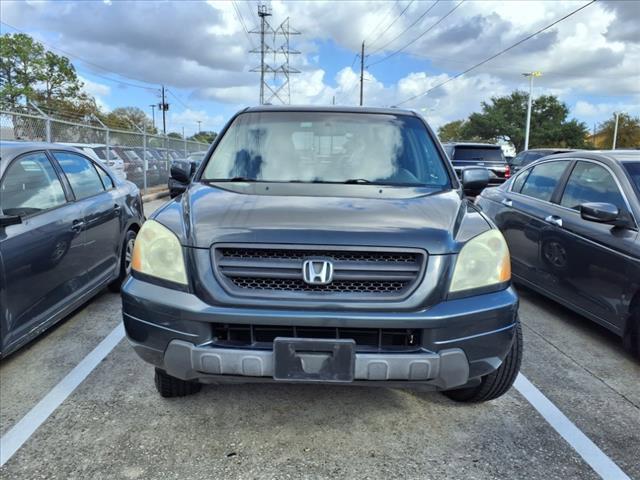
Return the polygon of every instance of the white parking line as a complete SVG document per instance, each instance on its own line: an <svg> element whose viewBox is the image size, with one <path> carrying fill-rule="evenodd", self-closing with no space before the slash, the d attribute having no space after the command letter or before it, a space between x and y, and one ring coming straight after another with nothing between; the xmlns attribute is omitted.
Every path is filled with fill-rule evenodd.
<svg viewBox="0 0 640 480"><path fill-rule="evenodd" d="M0 438L0 466L4 465L29 438L82 382L124 337L124 326L120 324L105 338L39 402L16 424Z"/></svg>
<svg viewBox="0 0 640 480"><path fill-rule="evenodd" d="M68 374L14 426L0 438L0 466L4 465L48 418L114 348L124 337L124 326L120 324ZM592 469L605 480L631 480L628 476L523 375L519 374L513 385L543 417L575 450Z"/></svg>
<svg viewBox="0 0 640 480"><path fill-rule="evenodd" d="M593 470L604 480L631 480L628 476L578 428L545 396L523 375L519 374L515 382L514 386L525 398L542 416L574 449Z"/></svg>

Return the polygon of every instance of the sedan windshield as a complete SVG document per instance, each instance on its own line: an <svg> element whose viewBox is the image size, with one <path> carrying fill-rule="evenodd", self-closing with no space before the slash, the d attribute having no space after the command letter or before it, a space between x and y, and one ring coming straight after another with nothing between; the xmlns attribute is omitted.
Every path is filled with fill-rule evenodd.
<svg viewBox="0 0 640 480"><path fill-rule="evenodd" d="M406 115L325 112L258 112L239 115L227 131L208 162L201 179L211 181L240 180L247 181L374 184L424 186L444 188L450 186L450 180L442 158L423 123L418 118Z"/></svg>

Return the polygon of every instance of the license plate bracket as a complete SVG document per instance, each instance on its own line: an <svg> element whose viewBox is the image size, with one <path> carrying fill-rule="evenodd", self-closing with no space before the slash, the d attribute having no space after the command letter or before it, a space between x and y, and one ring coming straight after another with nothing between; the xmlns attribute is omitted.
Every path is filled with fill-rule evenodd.
<svg viewBox="0 0 640 480"><path fill-rule="evenodd" d="M273 341L274 355L274 379L284 381L322 382L339 383L352 382L354 378L355 362L355 341L351 339L323 339L278 337Z"/></svg>

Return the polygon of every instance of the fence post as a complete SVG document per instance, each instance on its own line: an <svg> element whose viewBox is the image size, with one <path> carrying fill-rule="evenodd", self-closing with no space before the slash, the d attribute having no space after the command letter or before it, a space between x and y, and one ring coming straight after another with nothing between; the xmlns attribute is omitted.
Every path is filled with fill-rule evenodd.
<svg viewBox="0 0 640 480"><path fill-rule="evenodd" d="M147 144L146 127L143 123L143 150L144 160L143 164L144 168L144 184L143 186L145 195L147 192L147 162L148 164L147 157Z"/></svg>
<svg viewBox="0 0 640 480"><path fill-rule="evenodd" d="M183 135L184 149L184 156L185 160L186 160L188 156L187 151L187 141L185 137Z"/></svg>
<svg viewBox="0 0 640 480"><path fill-rule="evenodd" d="M106 131L106 156L108 162L111 159L110 156L110 133L109 129L95 114L91 114L91 116L94 120L100 124L102 128Z"/></svg>
<svg viewBox="0 0 640 480"><path fill-rule="evenodd" d="M45 118L45 131L46 141L47 143L51 143L51 118L40 109L34 102L30 101L29 100L29 105L33 108L41 115Z"/></svg>

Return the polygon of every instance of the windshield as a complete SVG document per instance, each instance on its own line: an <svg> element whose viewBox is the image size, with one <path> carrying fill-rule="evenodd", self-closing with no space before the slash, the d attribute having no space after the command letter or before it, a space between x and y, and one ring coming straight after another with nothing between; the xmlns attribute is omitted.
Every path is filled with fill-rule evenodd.
<svg viewBox="0 0 640 480"><path fill-rule="evenodd" d="M640 196L640 162L622 162L625 168L630 177L633 184L636 189L636 195Z"/></svg>
<svg viewBox="0 0 640 480"><path fill-rule="evenodd" d="M92 150L96 153L96 155L102 160L106 160L107 158L107 151L106 147L97 147ZM121 160L117 153L114 149L109 149L109 153L110 159L115 160Z"/></svg>
<svg viewBox="0 0 640 480"><path fill-rule="evenodd" d="M501 148L489 147L465 146L456 146L454 153L453 160L480 161L501 162L505 162Z"/></svg>
<svg viewBox="0 0 640 480"><path fill-rule="evenodd" d="M322 112L262 112L242 114L237 117L210 158L204 171L202 180L224 180L239 179L256 181L334 183L367 183L443 187L450 186L450 180L440 155L422 122L416 117L398 115Z"/></svg>

